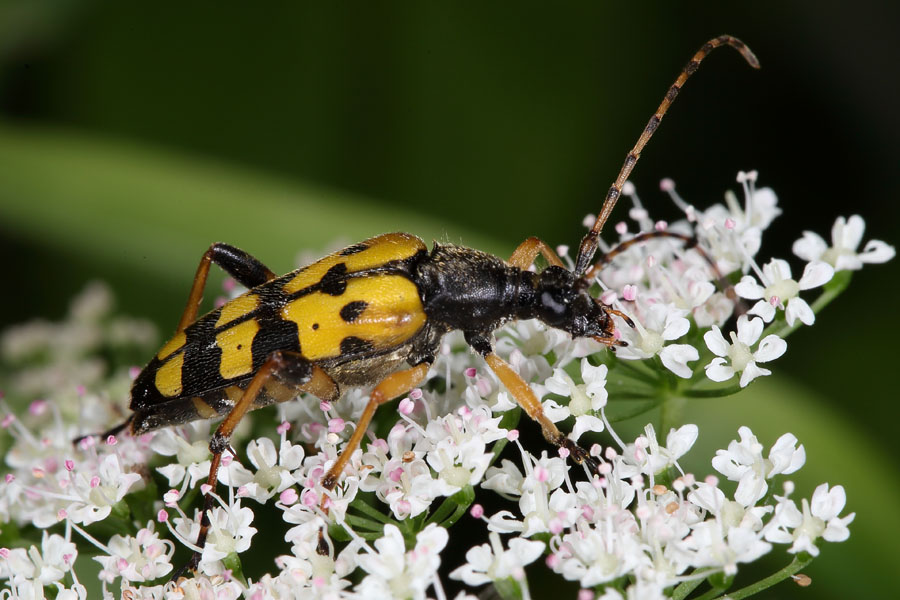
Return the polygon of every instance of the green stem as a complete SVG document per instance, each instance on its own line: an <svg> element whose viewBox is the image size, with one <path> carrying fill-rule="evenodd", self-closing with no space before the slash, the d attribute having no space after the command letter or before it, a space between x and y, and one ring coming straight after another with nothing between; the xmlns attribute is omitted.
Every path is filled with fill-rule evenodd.
<svg viewBox="0 0 900 600"><path fill-rule="evenodd" d="M675 588L672 595L672 600L683 600L704 581L703 577L684 581Z"/></svg>
<svg viewBox="0 0 900 600"><path fill-rule="evenodd" d="M684 412L687 402L686 397L681 395L667 395L662 400L660 404L660 421L658 434L664 439L670 429L676 429L683 424L684 416Z"/></svg>
<svg viewBox="0 0 900 600"><path fill-rule="evenodd" d="M792 576L811 563L814 558L810 556L802 561L799 556L795 556L790 564L773 574L755 583L738 590L719 597L716 600L727 598L730 600L740 600L758 593Z"/></svg>
<svg viewBox="0 0 900 600"><path fill-rule="evenodd" d="M452 496L443 500L438 509L433 512L426 521L426 525L433 523L441 523L446 518L453 513L457 504L453 499L452 501Z"/></svg>
<svg viewBox="0 0 900 600"><path fill-rule="evenodd" d="M351 506L360 512L384 524L389 524L394 523L394 521L375 508L369 505L364 499L360 501L351 503Z"/></svg>
<svg viewBox="0 0 900 600"><path fill-rule="evenodd" d="M363 529L376 532L382 532L384 527L383 523L362 517L350 514L346 514L345 517L346 522L351 525L355 529Z"/></svg>
<svg viewBox="0 0 900 600"><path fill-rule="evenodd" d="M814 314L817 314L841 294L848 286L852 277L852 271L840 271L835 274L833 279L825 285L824 290L812 304L811 308ZM767 327L761 336L763 337L769 334L774 334L784 338L794 331L799 328L802 324L799 320L795 321L794 325L789 325L785 322L778 320Z"/></svg>
<svg viewBox="0 0 900 600"><path fill-rule="evenodd" d="M713 587L708 590L703 594L697 597L695 600L710 600L726 590L727 588Z"/></svg>
<svg viewBox="0 0 900 600"><path fill-rule="evenodd" d="M648 382L654 384L658 382L658 377L657 372L651 369L645 365L645 361L639 360L630 360L618 359L613 365L616 369L620 369L631 372L637 380L643 382Z"/></svg>
<svg viewBox="0 0 900 600"><path fill-rule="evenodd" d="M707 389L690 389L683 392L684 396L694 398L703 398L722 397L732 395L740 392L742 388L737 384L729 386Z"/></svg>
<svg viewBox="0 0 900 600"><path fill-rule="evenodd" d="M454 513L439 524L445 528L449 528L460 518L464 515L468 507L464 505L457 505Z"/></svg>

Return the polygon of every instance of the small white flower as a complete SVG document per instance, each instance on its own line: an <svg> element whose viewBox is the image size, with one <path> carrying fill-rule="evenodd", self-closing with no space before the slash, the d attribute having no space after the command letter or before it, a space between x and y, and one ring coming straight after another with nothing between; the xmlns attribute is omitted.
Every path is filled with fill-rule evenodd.
<svg viewBox="0 0 900 600"><path fill-rule="evenodd" d="M70 571L77 556L76 545L57 534L50 534L45 530L42 534L41 549L33 545L28 549L18 548L10 550L7 558L0 560L0 577L10 579L26 579L40 585L47 585L61 580L66 573Z"/></svg>
<svg viewBox="0 0 900 600"><path fill-rule="evenodd" d="M677 308L673 305L658 302L646 304L639 302L640 315L636 323L636 330L622 330L623 337L630 345L619 350L620 358L642 359L659 355L664 366L680 377L689 379L693 373L686 363L700 358L696 348L687 344L666 344L665 342L679 339L689 331L690 324L686 316L689 311Z"/></svg>
<svg viewBox="0 0 900 600"><path fill-rule="evenodd" d="M790 474L801 468L806 460L805 449L802 444L797 446L798 439L790 433L782 435L773 446L767 458L763 457L764 447L748 427L743 426L739 429L740 441L731 440L727 450L718 450L716 456L712 460L713 467L732 481L739 481L734 498L743 505L749 507L765 496L768 490L767 480L779 474Z"/></svg>
<svg viewBox="0 0 900 600"><path fill-rule="evenodd" d="M235 471L228 484L241 486L242 497L250 497L261 503L300 481L300 477L293 474L301 467L304 456L304 448L283 438L277 453L274 444L269 438L263 437L249 442L246 453L250 461L256 468L256 472L252 474L244 468Z"/></svg>
<svg viewBox="0 0 900 600"><path fill-rule="evenodd" d="M813 232L805 231L802 238L794 243L793 252L798 256L808 261L821 260L830 264L837 270L860 270L864 264L882 263L892 259L896 253L895 248L879 240L869 240L861 253L857 253L857 248L862 240L865 228L865 221L858 215L853 215L847 219L839 216L832 228L832 244L830 248L822 237Z"/></svg>
<svg viewBox="0 0 900 600"><path fill-rule="evenodd" d="M792 553L805 552L817 557L820 551L814 543L820 537L830 542L841 542L849 538L849 530L847 526L855 519L855 513L842 517L838 516L846 504L846 494L843 486L838 485L831 488L825 483L817 487L813 494L811 502L802 498L802 512L798 510L795 503L786 497L778 497L779 502L776 506L774 517L767 526L766 539L778 543L793 543L788 551Z"/></svg>
<svg viewBox="0 0 900 600"><path fill-rule="evenodd" d="M677 429L671 429L667 436L665 447L661 446L657 439L654 427L649 424L645 428L645 435L640 437L636 442L627 446L623 451L618 476L624 478L632 477L642 474L652 477L671 466L677 466L677 460L687 452L694 444L699 434L699 428L693 424L687 424Z"/></svg>
<svg viewBox="0 0 900 600"><path fill-rule="evenodd" d="M685 545L696 553L693 563L695 567L717 567L722 569L726 575L734 575L737 571L737 564L751 562L770 551L772 545L760 539L760 534L743 527L731 527L724 531L721 525L714 520L709 520L698 524L692 529L691 536L685 541Z"/></svg>
<svg viewBox="0 0 900 600"><path fill-rule="evenodd" d="M87 525L104 519L110 514L113 505L122 500L129 491L143 480L138 473L124 473L117 454L109 454L102 461L96 474L91 476L87 473L79 471L75 476L72 489L79 499L71 503L67 509L68 517L77 523Z"/></svg>
<svg viewBox="0 0 900 600"><path fill-rule="evenodd" d="M216 563L232 553L242 553L249 549L251 540L258 530L251 526L254 516L251 509L240 506L240 501L236 501L232 506L219 506L212 508L209 512L210 525L207 540L203 550L200 566L205 573L211 575L221 573Z"/></svg>
<svg viewBox="0 0 900 600"><path fill-rule="evenodd" d="M792 279L790 266L785 260L774 259L762 267L765 287L758 284L752 276L744 276L735 287L735 291L742 297L752 300L759 300L748 313L760 316L767 323L773 321L775 314L775 305L785 308L785 317L788 324L792 326L797 319L807 325L812 325L816 317L807 302L799 297L799 292L821 286L828 282L834 274L834 268L825 262L815 261L808 263L799 282Z"/></svg>
<svg viewBox="0 0 900 600"><path fill-rule="evenodd" d="M431 524L416 536L416 547L410 551L406 551L402 534L396 526L389 524L384 527L384 535L373 543L378 553L360 554L358 558L359 566L368 574L356 588L356 592L362 597L375 598L399 598L419 600L425 600L427 590L432 584L440 564L440 553L446 545L448 538L447 530L435 524Z"/></svg>
<svg viewBox="0 0 900 600"><path fill-rule="evenodd" d="M466 554L466 563L456 569L449 574L450 578L460 580L472 587L507 578L519 579L524 572L524 567L538 559L546 547L544 542L526 540L519 538L512 538L509 542L507 551L503 549L499 535L495 532L490 532L489 537L490 543L470 548Z"/></svg>
<svg viewBox="0 0 900 600"><path fill-rule="evenodd" d="M772 374L769 370L759 367L757 362L768 362L781 356L786 351L787 343L776 335L772 334L762 340L756 352L751 352L751 348L759 339L764 327L762 319L756 318L751 320L743 314L737 321L737 334L730 332L731 344L726 341L718 327L713 325L711 330L704 334L704 339L709 349L717 356L705 367L708 378L718 382L729 380L737 373L741 373L740 386L745 387L756 377Z"/></svg>
<svg viewBox="0 0 900 600"><path fill-rule="evenodd" d="M111 584L119 575L126 581L138 582L154 580L167 574L172 570L171 559L174 549L172 542L167 540L160 540L159 536L154 530L154 523L150 522L147 527L140 530L135 537L114 534L107 545L110 551L110 555L93 557L103 566L99 576L103 580Z"/></svg>
<svg viewBox="0 0 900 600"><path fill-rule="evenodd" d="M601 432L604 428L603 421L595 415L606 405L608 395L605 388L608 369L606 365L592 366L586 357L581 360L581 374L584 384L575 384L571 377L561 368L556 368L552 376L543 383L550 392L569 398L568 404L561 405L553 400L547 400L543 402L545 413L551 421L558 422L575 415L575 424L569 438L576 442L585 431Z"/></svg>

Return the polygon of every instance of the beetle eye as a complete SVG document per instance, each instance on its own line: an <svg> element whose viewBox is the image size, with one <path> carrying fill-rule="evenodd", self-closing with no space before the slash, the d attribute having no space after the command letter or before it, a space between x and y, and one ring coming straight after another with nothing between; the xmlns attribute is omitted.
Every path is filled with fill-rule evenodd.
<svg viewBox="0 0 900 600"><path fill-rule="evenodd" d="M558 299L549 291L544 291L541 296L541 302L544 308L556 316L561 316L565 314L566 308L566 304Z"/></svg>

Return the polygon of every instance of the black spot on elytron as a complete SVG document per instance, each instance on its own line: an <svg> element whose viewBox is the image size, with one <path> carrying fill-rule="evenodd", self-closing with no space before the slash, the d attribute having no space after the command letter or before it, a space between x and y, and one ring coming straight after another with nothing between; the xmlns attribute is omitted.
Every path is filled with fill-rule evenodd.
<svg viewBox="0 0 900 600"><path fill-rule="evenodd" d="M345 263L338 263L330 268L323 277L319 284L321 291L329 295L336 296L343 294L346 289L347 283L346 279L347 267Z"/></svg>
<svg viewBox="0 0 900 600"><path fill-rule="evenodd" d="M318 330L319 328L319 324L317 323L313 323L312 325L312 329L314 330Z"/></svg>
<svg viewBox="0 0 900 600"><path fill-rule="evenodd" d="M354 355L373 350L373 344L370 342L354 336L349 336L342 339L340 346L341 355Z"/></svg>
<svg viewBox="0 0 900 600"><path fill-rule="evenodd" d="M237 350L241 350L242 348L242 344L239 344L236 346Z"/></svg>
<svg viewBox="0 0 900 600"><path fill-rule="evenodd" d="M339 314L344 321L350 323L357 319L366 308L368 306L367 302L360 300L354 301L347 304L342 307Z"/></svg>
<svg viewBox="0 0 900 600"><path fill-rule="evenodd" d="M348 247L340 251L339 255L343 256L347 256L355 254L364 251L369 247L363 243L359 243Z"/></svg>

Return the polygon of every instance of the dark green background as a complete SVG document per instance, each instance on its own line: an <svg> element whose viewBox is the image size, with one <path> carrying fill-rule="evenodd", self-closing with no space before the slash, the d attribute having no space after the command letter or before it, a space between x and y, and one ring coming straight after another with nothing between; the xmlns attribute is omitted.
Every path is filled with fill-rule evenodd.
<svg viewBox="0 0 900 600"><path fill-rule="evenodd" d="M729 50L717 51L691 80L645 153L632 179L654 217L676 216L656 187L660 177L674 177L683 196L701 208L721 199L739 169L759 169L760 184L775 188L785 212L771 229L759 258L789 257L790 243L808 228L828 237L835 216L859 213L867 219L867 236L897 244L899 139L898 10L893 3L644 3L638 8L600 3L344 3L338 8L312 7L306 3L138 3L0 1L0 249L4 264L0 325L39 316L60 317L69 298L92 277L111 281L123 311L155 318L165 333L175 325L199 256L212 240L238 244L280 272L293 268L297 251L395 229L462 242L506 255L528 234L575 246L585 212L595 212L622 159L682 65L704 40L724 32L740 36L757 52L764 69L755 73ZM844 483L857 518L849 544L830 548L809 570L816 587L798 594L837 598L891 582L891 543L898 537L895 394L887 384L897 362L897 261L858 273L849 291L820 316L816 326L790 337L788 354L775 365L777 381L752 388L748 396L692 404L691 418L703 423L701 443L713 449L735 436L736 423L756 423L766 444L788 429L808 444L810 482ZM785 584L776 595L796 592Z"/></svg>

